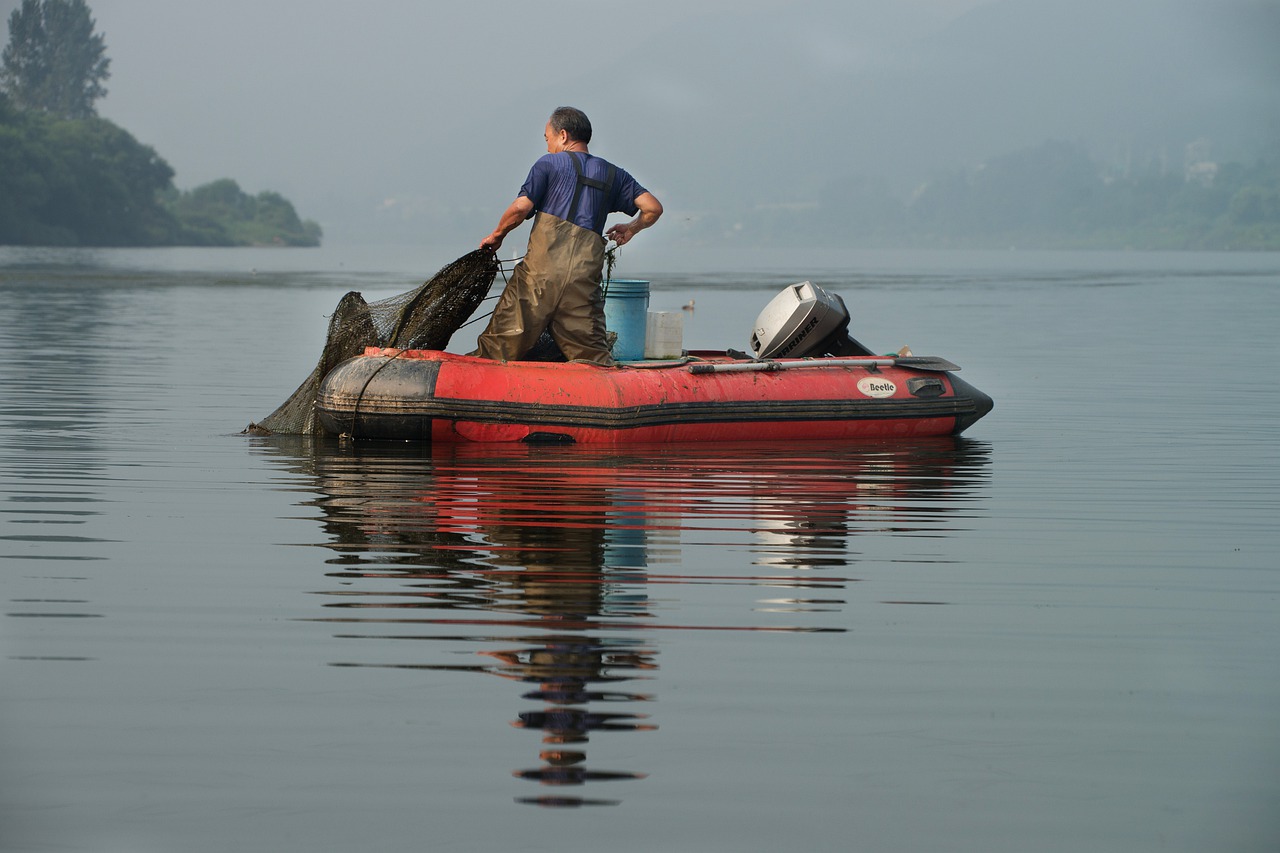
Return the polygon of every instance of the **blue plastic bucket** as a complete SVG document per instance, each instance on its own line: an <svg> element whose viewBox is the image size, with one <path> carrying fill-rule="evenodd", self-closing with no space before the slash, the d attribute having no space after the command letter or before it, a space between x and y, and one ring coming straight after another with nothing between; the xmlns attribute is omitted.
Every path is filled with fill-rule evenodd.
<svg viewBox="0 0 1280 853"><path fill-rule="evenodd" d="M639 361L644 359L650 281L614 279L606 282L605 315L607 330L617 333L617 339L612 349L614 359L620 361Z"/></svg>

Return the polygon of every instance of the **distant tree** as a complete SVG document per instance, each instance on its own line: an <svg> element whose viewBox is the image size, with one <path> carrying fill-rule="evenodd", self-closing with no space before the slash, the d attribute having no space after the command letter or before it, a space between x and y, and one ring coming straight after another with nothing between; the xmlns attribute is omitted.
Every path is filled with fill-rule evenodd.
<svg viewBox="0 0 1280 853"><path fill-rule="evenodd" d="M95 23L84 0L23 0L22 6L9 17L9 42L0 56L0 83L9 94L15 106L67 119L87 118L96 115L95 102L107 93L102 83L110 76L103 35L94 33Z"/></svg>
<svg viewBox="0 0 1280 853"><path fill-rule="evenodd" d="M309 220L300 220L292 204L277 192L265 191L254 197L244 192L234 180L224 178L197 187L192 190L169 195L164 201L183 229L180 240L186 244L215 246L260 245L318 246L322 235L319 225Z"/></svg>
<svg viewBox="0 0 1280 853"><path fill-rule="evenodd" d="M23 115L11 107L6 97L0 92L0 244L54 243L67 242L67 235L46 227L40 212L50 197L46 177L54 168L53 159L45 150L41 140L35 138Z"/></svg>
<svg viewBox="0 0 1280 853"><path fill-rule="evenodd" d="M54 156L59 167L47 176L50 198L44 210L48 221L72 230L81 245L151 245L173 241L177 231L176 222L157 197L172 185L173 169L152 148L137 141L131 134L103 118L48 122L44 135L45 150Z"/></svg>

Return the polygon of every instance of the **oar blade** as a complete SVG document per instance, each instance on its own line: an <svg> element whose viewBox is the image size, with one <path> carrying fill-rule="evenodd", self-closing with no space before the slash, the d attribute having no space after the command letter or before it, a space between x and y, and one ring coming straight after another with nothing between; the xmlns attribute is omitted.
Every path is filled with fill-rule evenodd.
<svg viewBox="0 0 1280 853"><path fill-rule="evenodd" d="M948 372L958 371L962 368L944 358L929 356L898 356L894 359L897 366L929 371Z"/></svg>

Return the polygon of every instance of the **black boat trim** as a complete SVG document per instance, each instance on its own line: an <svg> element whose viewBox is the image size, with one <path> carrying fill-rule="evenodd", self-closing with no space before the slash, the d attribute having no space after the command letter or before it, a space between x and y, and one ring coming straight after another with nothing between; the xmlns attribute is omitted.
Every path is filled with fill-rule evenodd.
<svg viewBox="0 0 1280 853"><path fill-rule="evenodd" d="M480 423L617 430L674 425L763 422L965 418L978 414L979 404L967 398L770 401L669 402L658 405L623 407L598 407L452 399L416 400L388 399L366 393L359 405L359 419L366 422L379 418L415 418ZM317 407L338 423L352 420L351 403L324 394Z"/></svg>

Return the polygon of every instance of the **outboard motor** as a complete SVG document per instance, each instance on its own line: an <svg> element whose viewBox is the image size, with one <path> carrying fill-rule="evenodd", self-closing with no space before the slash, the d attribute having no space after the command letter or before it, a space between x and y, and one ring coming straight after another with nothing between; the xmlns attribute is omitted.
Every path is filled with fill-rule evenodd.
<svg viewBox="0 0 1280 853"><path fill-rule="evenodd" d="M849 314L841 297L826 291L808 281L788 286L767 305L756 320L750 346L756 358L796 358L829 355L836 356L858 356L875 354L848 335Z"/></svg>

